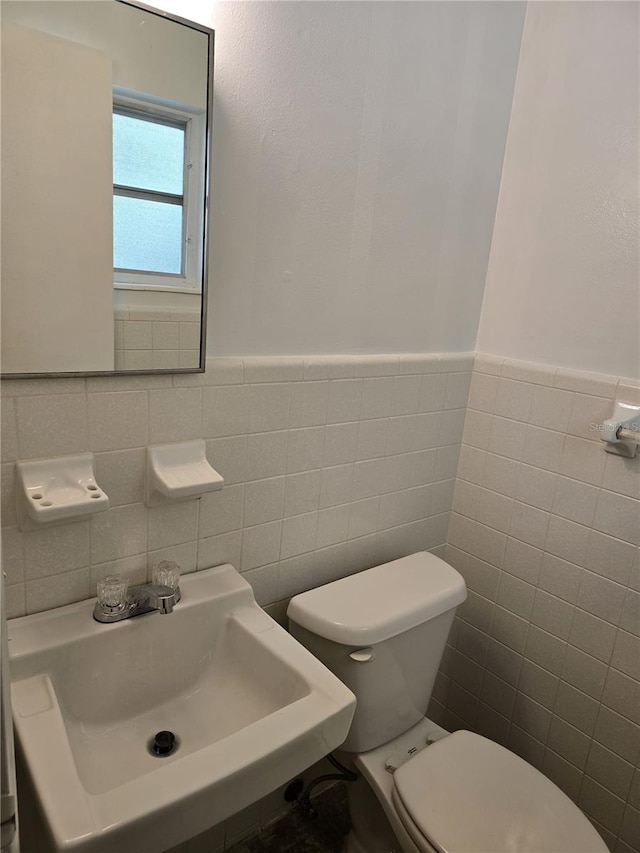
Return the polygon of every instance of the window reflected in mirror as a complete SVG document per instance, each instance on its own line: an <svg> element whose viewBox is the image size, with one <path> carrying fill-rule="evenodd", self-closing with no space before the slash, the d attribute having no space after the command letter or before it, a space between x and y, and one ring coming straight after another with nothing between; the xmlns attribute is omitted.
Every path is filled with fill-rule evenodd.
<svg viewBox="0 0 640 853"><path fill-rule="evenodd" d="M4 0L2 20L2 365L3 376L192 370L204 369L204 316L206 273L206 215L212 81L213 31L123 0L79 4L76 0Z"/></svg>

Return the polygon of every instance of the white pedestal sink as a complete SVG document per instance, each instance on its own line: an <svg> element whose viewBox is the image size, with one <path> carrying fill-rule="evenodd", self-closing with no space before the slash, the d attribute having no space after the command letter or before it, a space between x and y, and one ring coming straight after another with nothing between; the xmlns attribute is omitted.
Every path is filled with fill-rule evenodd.
<svg viewBox="0 0 640 853"><path fill-rule="evenodd" d="M256 604L250 585L227 564L181 578L182 599L170 615L149 614L110 625L99 624L92 618L93 600L9 621L9 640L13 712L18 742L55 850L83 853L160 853L223 820L263 796L340 745L348 732L356 702L351 692ZM174 731L179 745L172 754L158 758L148 750L149 741L160 730Z"/></svg>

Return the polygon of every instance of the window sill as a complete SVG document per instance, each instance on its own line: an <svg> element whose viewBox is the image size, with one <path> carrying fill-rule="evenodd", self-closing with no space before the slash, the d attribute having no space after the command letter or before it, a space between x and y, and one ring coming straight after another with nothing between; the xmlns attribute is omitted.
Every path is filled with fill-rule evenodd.
<svg viewBox="0 0 640 853"><path fill-rule="evenodd" d="M202 290L199 288L194 288L183 286L145 285L120 282L114 282L114 289L119 290L147 291L176 293L194 295L202 295Z"/></svg>

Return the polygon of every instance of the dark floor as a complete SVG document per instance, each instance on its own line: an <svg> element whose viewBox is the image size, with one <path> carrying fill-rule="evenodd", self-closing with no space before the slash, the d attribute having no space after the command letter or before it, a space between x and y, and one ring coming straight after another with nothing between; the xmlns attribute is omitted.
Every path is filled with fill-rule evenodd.
<svg viewBox="0 0 640 853"><path fill-rule="evenodd" d="M227 853L342 853L344 839L350 828L345 783L337 783L311 799L317 814L316 818L307 818L299 807L285 817L263 830L257 835L244 841L230 849Z"/></svg>

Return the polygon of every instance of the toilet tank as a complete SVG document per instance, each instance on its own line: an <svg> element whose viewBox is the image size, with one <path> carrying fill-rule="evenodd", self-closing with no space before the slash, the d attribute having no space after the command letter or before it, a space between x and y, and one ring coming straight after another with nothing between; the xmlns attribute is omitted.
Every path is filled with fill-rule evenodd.
<svg viewBox="0 0 640 853"><path fill-rule="evenodd" d="M444 561L429 552L419 552L336 581L293 597L287 611L291 633L349 687L357 699L356 711L348 736L341 748L350 752L363 752L376 747L409 729L425 715L456 607L466 599L466 587L462 576Z"/></svg>

